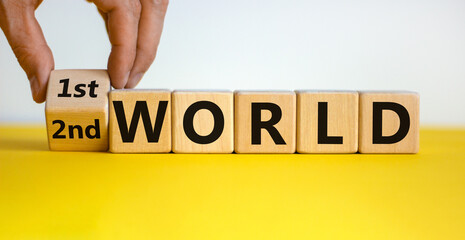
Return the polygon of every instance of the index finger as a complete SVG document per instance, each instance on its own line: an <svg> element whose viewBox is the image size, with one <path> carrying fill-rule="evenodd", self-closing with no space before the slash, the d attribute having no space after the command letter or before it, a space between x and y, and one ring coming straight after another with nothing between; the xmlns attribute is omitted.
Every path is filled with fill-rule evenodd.
<svg viewBox="0 0 465 240"><path fill-rule="evenodd" d="M112 45L112 49L108 61L108 71L113 87L119 89L124 87L128 81L129 75L133 65L136 53L138 29L141 7L139 0L121 0L117 1L103 0L95 0L94 2L99 9L107 15L108 22L107 22L109 38Z"/></svg>

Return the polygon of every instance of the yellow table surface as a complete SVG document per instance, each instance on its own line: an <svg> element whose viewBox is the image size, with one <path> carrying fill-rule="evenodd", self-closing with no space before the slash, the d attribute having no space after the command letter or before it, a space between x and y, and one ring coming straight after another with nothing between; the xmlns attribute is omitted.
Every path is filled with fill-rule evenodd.
<svg viewBox="0 0 465 240"><path fill-rule="evenodd" d="M22 127L2 126L0 130L0 239L465 239L465 129L422 129L420 153L413 155L366 155L360 154L332 155L315 155L293 154L289 155L205 154L129 154L54 152L48 151L45 127Z"/></svg>

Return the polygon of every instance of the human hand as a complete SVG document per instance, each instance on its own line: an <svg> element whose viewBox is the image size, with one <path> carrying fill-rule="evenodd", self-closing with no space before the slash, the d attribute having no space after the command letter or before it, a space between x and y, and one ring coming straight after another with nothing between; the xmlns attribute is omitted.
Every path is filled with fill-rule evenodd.
<svg viewBox="0 0 465 240"><path fill-rule="evenodd" d="M164 19L168 4L168 0L88 0L94 3L105 21L112 48L108 61L108 70L113 87L118 89L135 87L149 68L155 58L163 27ZM34 16L34 12L43 0L0 0L0 26L5 34L8 41L21 66L26 73L30 83L33 99L38 103L45 102L47 84L50 73L54 68L54 61L52 53L45 39L40 26Z"/></svg>

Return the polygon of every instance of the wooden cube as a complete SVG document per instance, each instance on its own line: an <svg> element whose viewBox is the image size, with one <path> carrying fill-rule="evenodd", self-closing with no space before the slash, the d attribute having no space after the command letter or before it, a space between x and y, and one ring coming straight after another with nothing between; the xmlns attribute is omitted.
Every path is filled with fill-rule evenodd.
<svg viewBox="0 0 465 240"><path fill-rule="evenodd" d="M419 94L411 92L360 92L360 99L359 146L359 153L417 153L419 150Z"/></svg>
<svg viewBox="0 0 465 240"><path fill-rule="evenodd" d="M114 153L167 153L171 151L171 92L168 90L115 90L109 93L110 103L110 151Z"/></svg>
<svg viewBox="0 0 465 240"><path fill-rule="evenodd" d="M48 85L45 110L49 147L52 150L77 151L106 151L108 148L108 93L110 89L110 80L106 70L56 70L51 73Z"/></svg>
<svg viewBox="0 0 465 240"><path fill-rule="evenodd" d="M234 145L233 98L233 93L228 91L217 91L213 92L203 91L175 91L172 95L172 109L173 119L172 124L173 152L178 153L231 153L234 149Z"/></svg>
<svg viewBox="0 0 465 240"><path fill-rule="evenodd" d="M294 153L296 149L296 97L295 93L290 91L274 92L261 92L239 91L235 93L235 151L238 153Z"/></svg>
<svg viewBox="0 0 465 240"><path fill-rule="evenodd" d="M330 91L297 91L297 152L302 153L355 153L358 149L358 117L359 99L358 92Z"/></svg>

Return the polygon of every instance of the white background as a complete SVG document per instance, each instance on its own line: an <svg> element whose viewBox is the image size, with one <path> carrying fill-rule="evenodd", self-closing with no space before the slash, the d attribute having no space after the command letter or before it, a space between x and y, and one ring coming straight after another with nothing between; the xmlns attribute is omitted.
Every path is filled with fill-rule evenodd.
<svg viewBox="0 0 465 240"><path fill-rule="evenodd" d="M199 89L297 89L406 90L419 91L421 98L421 124L426 125L465 125L465 0L331 0L327 1L295 0L171 0L166 19L164 31L156 60L138 88ZM93 5L83 0L45 0L36 13L55 58L56 69L81 68L105 68L110 48L103 22ZM44 104L38 105L32 101L28 82L25 75L17 62L4 36L0 33L0 122L17 123L29 122L44 123Z"/></svg>

